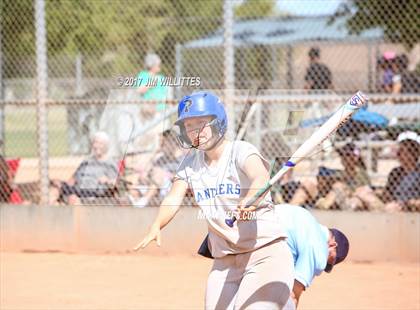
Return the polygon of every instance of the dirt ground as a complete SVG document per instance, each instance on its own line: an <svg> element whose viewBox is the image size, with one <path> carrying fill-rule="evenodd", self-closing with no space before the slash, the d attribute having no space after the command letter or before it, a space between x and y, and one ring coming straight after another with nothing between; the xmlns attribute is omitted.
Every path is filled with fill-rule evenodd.
<svg viewBox="0 0 420 310"><path fill-rule="evenodd" d="M199 257L185 256L116 255L80 255L60 253L4 253L0 254L0 310L11 309L202 309L206 277L212 261ZM299 309L420 309L420 265L412 263L367 263L346 262L336 268L332 273L318 277L302 298Z"/></svg>

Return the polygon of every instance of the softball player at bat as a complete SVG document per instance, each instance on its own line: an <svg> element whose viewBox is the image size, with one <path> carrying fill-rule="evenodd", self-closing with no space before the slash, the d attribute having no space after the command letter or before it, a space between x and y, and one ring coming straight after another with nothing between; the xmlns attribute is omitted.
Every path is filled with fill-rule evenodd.
<svg viewBox="0 0 420 310"><path fill-rule="evenodd" d="M275 206L276 215L282 221L287 233L287 243L293 255L295 271L295 278L293 290L290 295L297 307L300 297L303 291L310 286L315 276L319 276L324 271L330 273L333 266L343 261L346 257L349 251L349 242L346 236L340 230L332 228L329 229L319 223L309 211L301 207L288 204L280 204ZM206 237L198 252L202 256L212 258L207 245L208 237Z"/></svg>
<svg viewBox="0 0 420 310"><path fill-rule="evenodd" d="M294 309L294 304L290 296L294 281L293 258L286 242L286 233L275 214L269 193L245 211L246 202L269 180L268 163L254 146L244 141L230 141L224 138L227 128L227 119L224 107L219 98L210 92L201 92L184 97L180 102L178 108L178 118L174 125L178 130L178 140L182 147L191 149L177 171L170 191L161 204L158 215L144 239L136 246L135 250L146 247L151 241L156 240L159 246L161 242L160 231L175 215L188 188L192 189L196 201L207 220L209 233L209 248L215 260L207 281L205 304L205 309ZM239 212L238 219L232 227L226 226L225 219L233 212ZM252 212L252 220L244 220L248 216Z"/></svg>

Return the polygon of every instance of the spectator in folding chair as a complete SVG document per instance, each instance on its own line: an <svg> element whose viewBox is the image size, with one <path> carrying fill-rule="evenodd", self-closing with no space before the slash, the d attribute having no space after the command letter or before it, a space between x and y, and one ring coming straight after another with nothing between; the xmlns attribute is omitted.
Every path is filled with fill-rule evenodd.
<svg viewBox="0 0 420 310"><path fill-rule="evenodd" d="M344 170L338 170L336 176L338 181L333 184L331 191L323 198L317 200L316 207L323 209L336 208L340 209L361 210L376 210L383 209L384 206L380 199L376 196L372 188L370 179L367 172L365 164L362 157L361 150L353 143L348 143L336 151L339 154Z"/></svg>
<svg viewBox="0 0 420 310"><path fill-rule="evenodd" d="M400 165L392 170L388 176L387 182L381 199L386 203L385 210L390 212L401 211L420 211L420 163L419 159L420 155L420 137L416 132L408 131L400 134L397 139L398 143L398 148L397 155Z"/></svg>
<svg viewBox="0 0 420 310"><path fill-rule="evenodd" d="M340 157L344 170L337 170L324 167L320 167L316 183L311 181L302 181L295 187L290 203L296 205L306 205L313 206L320 209L340 209L363 210L373 210L382 209L384 206L381 200L375 194L371 186L371 182L366 170L366 167L362 158L360 149L353 143L348 143L341 148L336 150Z"/></svg>
<svg viewBox="0 0 420 310"><path fill-rule="evenodd" d="M293 180L281 183L277 188L277 191L275 197L277 198L276 203L292 203L296 206L301 206L309 209L315 207L318 200L326 197L331 190L334 184L339 181L337 170L328 168L323 166L319 166L315 181L308 179L306 179L299 181Z"/></svg>
<svg viewBox="0 0 420 310"><path fill-rule="evenodd" d="M181 161L183 152L179 147L177 143L175 134L170 130L165 130L161 136L160 143L160 147L151 163L150 168L145 171L139 176L138 185L133 188L130 192L130 199L133 206L138 207L144 207L148 205L159 206L160 201L170 189L172 179Z"/></svg>
<svg viewBox="0 0 420 310"><path fill-rule="evenodd" d="M69 181L64 182L53 180L52 185L58 190L57 201L72 205L83 203L95 202L95 200L103 198L111 198L115 197L116 189L116 183L118 176L118 169L117 162L108 158L107 154L109 143L109 138L107 134L103 132L98 132L94 134L91 143L92 156L81 163Z"/></svg>
<svg viewBox="0 0 420 310"><path fill-rule="evenodd" d="M418 72L409 70L408 68L409 64L409 60L406 54L402 54L397 56L392 60L391 65L392 69L394 73L392 81L392 93L418 93L420 90L420 77Z"/></svg>

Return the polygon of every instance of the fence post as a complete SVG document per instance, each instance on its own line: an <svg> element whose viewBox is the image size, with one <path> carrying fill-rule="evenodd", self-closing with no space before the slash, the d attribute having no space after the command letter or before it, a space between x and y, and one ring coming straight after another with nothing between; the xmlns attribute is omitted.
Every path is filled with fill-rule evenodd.
<svg viewBox="0 0 420 310"><path fill-rule="evenodd" d="M181 78L182 74L182 44L176 44L175 51L176 51L175 58L176 63L175 68L175 77L177 78ZM181 95L182 89L180 86L175 86L175 98L176 100L180 100L181 99Z"/></svg>
<svg viewBox="0 0 420 310"><path fill-rule="evenodd" d="M5 157L5 120L4 111L5 107L3 103L1 103L0 106L0 154L4 155ZM2 41L2 33L3 35L2 26L2 19L0 15L0 101L4 101L4 91L3 62Z"/></svg>
<svg viewBox="0 0 420 310"><path fill-rule="evenodd" d="M287 45L286 55L286 62L287 70L286 74L287 88L289 90L293 89L294 82L293 79L294 76L293 71L294 70L293 65L293 48L291 45Z"/></svg>
<svg viewBox="0 0 420 310"><path fill-rule="evenodd" d="M224 12L223 16L224 20L224 43L223 41L224 57L224 102L227 108L227 114L229 119L228 136L233 138L235 135L236 126L235 117L234 87L235 82L234 71L234 54L233 21L234 20L232 2L231 0L225 0L223 7Z"/></svg>
<svg viewBox="0 0 420 310"><path fill-rule="evenodd" d="M83 95L83 72L82 57L81 53L78 53L76 57L75 64L75 79L76 77L75 93L76 97L79 97Z"/></svg>
<svg viewBox="0 0 420 310"><path fill-rule="evenodd" d="M262 104L261 102L257 102L255 103L257 106L255 118L255 138L254 142L257 149L261 149L262 131Z"/></svg>
<svg viewBox="0 0 420 310"><path fill-rule="evenodd" d="M45 10L45 0L35 0L36 46L37 75L36 79L37 89L36 95L37 101L37 126L38 146L39 164L40 186L40 204L43 205L48 204L49 196L48 150L48 135L47 112L47 100L48 94L47 90L48 86L48 73L47 58L46 35Z"/></svg>
<svg viewBox="0 0 420 310"><path fill-rule="evenodd" d="M374 62L372 58L374 57L373 54L373 46L371 42L369 42L367 47L368 51L368 90L369 92L373 92L374 90L374 77L373 79L374 66L376 66L376 62Z"/></svg>

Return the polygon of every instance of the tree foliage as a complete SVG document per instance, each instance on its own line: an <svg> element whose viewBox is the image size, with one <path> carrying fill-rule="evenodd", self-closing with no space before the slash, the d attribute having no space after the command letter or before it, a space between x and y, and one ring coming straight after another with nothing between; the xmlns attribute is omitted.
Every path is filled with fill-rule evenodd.
<svg viewBox="0 0 420 310"><path fill-rule="evenodd" d="M415 44L419 42L420 21L419 14L419 4L418 0L364 0L352 0L354 1L344 2L335 15L338 16L349 16L347 23L347 27L351 33L359 33L365 30L380 27L384 32L385 39L395 43L401 43L411 49Z"/></svg>
<svg viewBox="0 0 420 310"><path fill-rule="evenodd" d="M274 16L276 13L276 0L248 0L243 3L235 8L235 17L242 20L247 19L253 19L271 16Z"/></svg>
<svg viewBox="0 0 420 310"><path fill-rule="evenodd" d="M222 26L223 16L223 0L206 1L186 0L99 0L45 0L48 54L49 60L59 57L75 58L78 53L83 54L85 75L100 76L109 76L113 74L132 74L142 69L144 54L153 51L164 57L163 68L166 73L173 73L175 65L175 45L206 36ZM5 78L18 77L29 77L35 75L35 29L34 0L0 0L2 51ZM234 9L238 18L252 18L270 15L274 12L275 0L266 1L246 0ZM66 72L66 67L56 69L54 72Z"/></svg>

